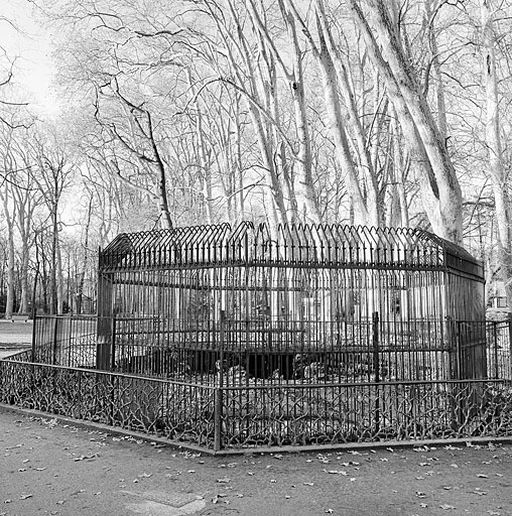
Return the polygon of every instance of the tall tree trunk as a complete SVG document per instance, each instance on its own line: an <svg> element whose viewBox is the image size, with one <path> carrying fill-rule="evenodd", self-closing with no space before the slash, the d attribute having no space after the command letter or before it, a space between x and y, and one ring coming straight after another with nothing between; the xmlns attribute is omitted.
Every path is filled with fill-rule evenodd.
<svg viewBox="0 0 512 516"><path fill-rule="evenodd" d="M8 197L8 192L3 193L0 189L0 201L2 201L7 228L7 260L6 283L7 295L6 299L5 316L6 319L11 319L13 314L14 307L15 285L15 254L14 231L13 222L9 208Z"/></svg>
<svg viewBox="0 0 512 516"><path fill-rule="evenodd" d="M482 42L482 65L483 71L482 76L486 99L486 125L485 129L486 145L489 163L489 169L495 202L495 209L498 233L499 260L501 277L504 283L508 304L509 311L512 311L512 207L508 192L509 188L507 174L504 165L500 129L498 82L496 69L495 42L493 31L494 16L490 9L491 0L481 0Z"/></svg>
<svg viewBox="0 0 512 516"><path fill-rule="evenodd" d="M365 200L362 193L360 184L351 154L348 138L343 122L340 103L336 85L336 73L334 68L334 64L329 54L325 52L321 52L320 57L323 87L325 98L326 110L330 128L335 144L335 154L340 167L344 171L345 177L345 184L351 198L354 211L354 224L372 224Z"/></svg>
<svg viewBox="0 0 512 516"><path fill-rule="evenodd" d="M8 246L7 255L8 259L7 268L7 294L5 312L5 319L11 319L13 314L14 308L15 284L15 252L14 237L11 226L10 230L8 224Z"/></svg>
<svg viewBox="0 0 512 516"><path fill-rule="evenodd" d="M313 179L311 144L307 113L304 83L305 83L301 53L297 36L295 21L292 14L285 12L289 41L292 47L293 63L292 81L290 85L294 108L296 129L299 143L298 159L300 172L296 178L296 196L303 203L303 208L299 207L299 212L304 212L306 222L321 223L322 217L319 207Z"/></svg>
<svg viewBox="0 0 512 516"><path fill-rule="evenodd" d="M23 314L29 314L29 300L30 288L28 279L29 257L29 247L27 242L23 239L22 246L22 250L20 268L20 279L21 287L20 304L19 308L18 313Z"/></svg>
<svg viewBox="0 0 512 516"><path fill-rule="evenodd" d="M57 273L58 236L58 203L54 202L51 213L52 225L52 236L50 278L50 314L58 314L58 296Z"/></svg>
<svg viewBox="0 0 512 516"><path fill-rule="evenodd" d="M377 179L373 165L366 143L363 126L359 117L355 97L351 87L346 67L336 49L333 38L328 26L323 1L317 0L316 7L317 21L317 29L320 40L320 47L317 55L321 65L326 104L329 115L331 129L336 145L336 153L341 169L345 170L347 187L353 200L354 207L358 213L355 214L360 223L377 227L381 225L382 220ZM339 88L342 92L353 132L362 172L358 176L354 162L351 155L349 141L341 116L340 100L337 92ZM362 192L360 185L361 180L366 183L366 199Z"/></svg>
<svg viewBox="0 0 512 516"><path fill-rule="evenodd" d="M84 229L83 256L76 293L76 302L75 311L77 314L81 314L83 310L83 298L85 278L88 265L89 251L89 237L91 221L93 201L93 194L91 194L88 206L86 222Z"/></svg>
<svg viewBox="0 0 512 516"><path fill-rule="evenodd" d="M425 98L409 68L408 62L396 33L396 27L393 27L388 10L383 0L369 0L375 33L381 42L382 52L357 0L350 0L354 18L364 37L370 54L384 81L388 92L403 125L404 132L416 154L427 159L421 173L418 177L421 181L425 210L434 231L442 237L458 244L462 244L462 193L454 168L443 140L436 125Z"/></svg>
<svg viewBox="0 0 512 516"><path fill-rule="evenodd" d="M445 99L444 84L440 61L436 35L435 30L435 23L433 18L432 5L432 0L425 0L425 13L429 46L431 55L431 62L433 70L433 75L435 79L435 95L437 107L437 120L439 132L442 138L445 140L447 136L446 102Z"/></svg>

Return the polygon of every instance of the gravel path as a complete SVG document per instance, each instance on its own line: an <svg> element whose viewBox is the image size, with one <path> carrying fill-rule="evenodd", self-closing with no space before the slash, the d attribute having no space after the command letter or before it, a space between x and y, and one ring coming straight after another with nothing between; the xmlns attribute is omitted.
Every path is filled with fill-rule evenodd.
<svg viewBox="0 0 512 516"><path fill-rule="evenodd" d="M316 454L270 455L246 455L227 457L211 457L104 434L97 431L57 424L55 420L33 418L3 411L0 415L0 515L130 515L181 516L186 514L267 516L278 515L311 515L334 514L351 516L440 515L480 515L485 516L512 515L512 446L451 446L410 450L383 450Z"/></svg>

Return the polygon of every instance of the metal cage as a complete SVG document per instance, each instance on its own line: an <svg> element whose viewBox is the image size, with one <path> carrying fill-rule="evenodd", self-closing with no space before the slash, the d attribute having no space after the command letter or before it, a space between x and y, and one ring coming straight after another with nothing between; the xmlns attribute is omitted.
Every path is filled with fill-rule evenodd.
<svg viewBox="0 0 512 516"><path fill-rule="evenodd" d="M119 235L100 253L99 264L96 368L234 386L254 381L273 384L447 380L486 377L485 325L478 323L484 319L484 282L482 265L465 250L430 233L416 229L384 229L330 225L281 225L276 228L244 222L234 229L227 224L181 228Z"/></svg>

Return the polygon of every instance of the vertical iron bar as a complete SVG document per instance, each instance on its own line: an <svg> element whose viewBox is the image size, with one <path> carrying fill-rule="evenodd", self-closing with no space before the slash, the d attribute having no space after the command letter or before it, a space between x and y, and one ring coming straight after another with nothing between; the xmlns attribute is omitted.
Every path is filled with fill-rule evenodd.
<svg viewBox="0 0 512 516"><path fill-rule="evenodd" d="M494 356L494 378L497 379L499 378L499 374L498 353L498 324L495 320L493 323L493 340L494 348L493 352Z"/></svg>
<svg viewBox="0 0 512 516"><path fill-rule="evenodd" d="M69 367L75 366L75 364L71 362L73 354L72 353L72 330L73 320L72 316L69 316L68 321L69 319L69 325L68 332L69 330L68 345L68 360L66 365ZM79 319L78 321L77 320L78 324L80 323Z"/></svg>
<svg viewBox="0 0 512 516"><path fill-rule="evenodd" d="M33 324L32 331L32 335L31 356L31 361L34 362L36 361L36 340L37 330L36 325L37 325L35 308L33 306L33 311L32 320Z"/></svg>
<svg viewBox="0 0 512 516"><path fill-rule="evenodd" d="M456 379L461 381L462 377L462 361L461 336L461 327L460 329L461 321L453 321L454 332L454 336L456 348Z"/></svg>
<svg viewBox="0 0 512 516"><path fill-rule="evenodd" d="M375 383L380 383L380 377L379 344L379 312L375 311L372 316L373 336L373 355L375 378ZM380 420L380 390L378 386L376 388L375 413L375 428L377 433L379 432Z"/></svg>
<svg viewBox="0 0 512 516"><path fill-rule="evenodd" d="M115 315L114 315L112 319L112 327L111 348L111 366L110 370L115 372L116 366L115 368L116 354L116 323L117 319Z"/></svg>
<svg viewBox="0 0 512 516"><path fill-rule="evenodd" d="M58 316L54 316L53 337L53 347L52 345L53 351L52 364L57 366L57 352L58 344L57 346L58 325Z"/></svg>
<svg viewBox="0 0 512 516"><path fill-rule="evenodd" d="M512 380L512 318L509 317L508 326L509 349L509 362L508 366L507 377Z"/></svg>
<svg viewBox="0 0 512 516"><path fill-rule="evenodd" d="M222 447L222 417L221 419L222 411L222 387L216 387L214 391L214 451L219 451Z"/></svg>

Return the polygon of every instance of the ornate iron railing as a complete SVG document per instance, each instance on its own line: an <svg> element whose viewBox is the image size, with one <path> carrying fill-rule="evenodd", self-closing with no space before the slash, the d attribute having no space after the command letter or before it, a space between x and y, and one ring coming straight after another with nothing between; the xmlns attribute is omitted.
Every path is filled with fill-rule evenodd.
<svg viewBox="0 0 512 516"><path fill-rule="evenodd" d="M320 445L378 441L511 436L512 431L512 380L483 380L329 384L305 383L298 385L262 385L255 381L248 385L212 386L41 364L2 360L0 364L0 402L7 404L143 432L164 437L175 443L189 444L219 451L232 448L315 444Z"/></svg>

